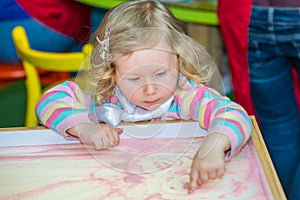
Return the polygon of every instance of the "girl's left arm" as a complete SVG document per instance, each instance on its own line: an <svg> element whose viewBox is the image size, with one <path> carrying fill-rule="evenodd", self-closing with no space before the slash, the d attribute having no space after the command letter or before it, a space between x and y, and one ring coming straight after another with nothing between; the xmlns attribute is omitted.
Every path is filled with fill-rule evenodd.
<svg viewBox="0 0 300 200"><path fill-rule="evenodd" d="M200 86L195 88L191 91L182 96L183 112L194 120L198 120L201 127L207 129L207 135L216 134L221 134L227 137L231 146L227 152L226 150L226 160L233 156L240 151L243 146L249 139L251 134L252 126L250 118L245 110L238 104L232 101L225 96L221 96L215 91L209 88L202 86Z"/></svg>
<svg viewBox="0 0 300 200"><path fill-rule="evenodd" d="M250 119L245 110L239 105L228 98L221 96L215 91L204 86L199 85L198 87L193 87L193 89L185 92L181 95L182 113L184 117L190 117L195 120L198 120L201 126L207 130L207 135L193 159L190 175L190 180L188 192L191 193L201 184L213 179L222 177L225 172L225 160L228 159L237 154L250 137L252 127Z"/></svg>

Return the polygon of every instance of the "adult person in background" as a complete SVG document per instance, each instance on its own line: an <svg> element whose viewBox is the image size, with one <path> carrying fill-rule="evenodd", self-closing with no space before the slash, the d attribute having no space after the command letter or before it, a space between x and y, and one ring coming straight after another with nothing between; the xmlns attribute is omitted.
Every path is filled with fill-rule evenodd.
<svg viewBox="0 0 300 200"><path fill-rule="evenodd" d="M106 11L104 10L94 8L77 2L73 0L0 0L0 47L1 51L0 56L0 62L12 63L16 63L20 62L17 57L11 35L12 29L19 24L25 28L32 48L45 51L60 52L80 51L84 42L88 41L91 32L94 28L98 28L94 24L98 25L101 21Z"/></svg>
<svg viewBox="0 0 300 200"><path fill-rule="evenodd" d="M242 1L228 0L223 0L218 2L218 15L226 49L227 50L232 74L232 78L236 101L246 108L248 112L257 116L260 124L261 131L284 190L289 199L300 199L300 168L299 164L300 154L300 128L299 95L300 59L300 1L292 0L246 0Z"/></svg>

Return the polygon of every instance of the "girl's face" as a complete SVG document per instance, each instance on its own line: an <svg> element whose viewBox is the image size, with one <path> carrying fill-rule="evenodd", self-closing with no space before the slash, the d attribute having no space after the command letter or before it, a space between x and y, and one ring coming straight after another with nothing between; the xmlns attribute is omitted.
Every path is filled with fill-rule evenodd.
<svg viewBox="0 0 300 200"><path fill-rule="evenodd" d="M125 98L132 103L147 110L153 110L157 108L174 94L177 86L178 72L177 56L166 51L157 49L145 49L136 51L129 55L123 56L118 59L114 62L115 66L117 84Z"/></svg>

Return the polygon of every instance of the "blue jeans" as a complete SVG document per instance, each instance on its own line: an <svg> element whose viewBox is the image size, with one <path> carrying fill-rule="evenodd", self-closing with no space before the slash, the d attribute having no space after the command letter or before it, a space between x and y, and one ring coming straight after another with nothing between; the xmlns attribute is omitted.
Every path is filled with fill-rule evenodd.
<svg viewBox="0 0 300 200"><path fill-rule="evenodd" d="M251 16L249 30L249 51L248 58L250 74L251 93L254 104L260 123L261 131L280 180L285 191L288 197L292 199L300 199L300 169L299 165L300 153L300 116L294 91L293 77L291 69L295 67L300 79L300 8L280 8L253 6Z"/></svg>

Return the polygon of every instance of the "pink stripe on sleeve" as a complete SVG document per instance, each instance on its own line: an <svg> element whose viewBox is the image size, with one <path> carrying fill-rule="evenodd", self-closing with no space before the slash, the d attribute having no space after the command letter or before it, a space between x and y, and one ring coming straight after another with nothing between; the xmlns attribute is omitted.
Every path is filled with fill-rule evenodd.
<svg viewBox="0 0 300 200"><path fill-rule="evenodd" d="M52 127L51 125L54 120L63 112L66 110L70 110L70 107L66 107L62 108L56 109L54 112L53 111L46 122L46 126L48 127Z"/></svg>
<svg viewBox="0 0 300 200"><path fill-rule="evenodd" d="M190 108L191 117L197 120L198 116L198 114L197 112L197 116L195 116L195 111L197 106L201 101L203 97L204 93L204 90L197 90L195 95L191 103Z"/></svg>

